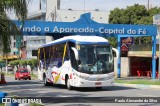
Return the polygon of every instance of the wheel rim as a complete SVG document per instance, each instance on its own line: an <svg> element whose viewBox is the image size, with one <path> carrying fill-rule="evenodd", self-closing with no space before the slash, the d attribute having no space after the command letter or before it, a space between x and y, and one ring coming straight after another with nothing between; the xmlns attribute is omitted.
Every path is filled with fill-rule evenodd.
<svg viewBox="0 0 160 106"><path fill-rule="evenodd" d="M45 76L44 81L45 86L46 84L46 82L47 80Z"/></svg>

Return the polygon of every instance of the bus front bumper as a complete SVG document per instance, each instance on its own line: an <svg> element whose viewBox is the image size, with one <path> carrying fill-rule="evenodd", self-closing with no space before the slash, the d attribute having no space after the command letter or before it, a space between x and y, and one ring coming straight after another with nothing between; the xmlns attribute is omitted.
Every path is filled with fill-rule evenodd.
<svg viewBox="0 0 160 106"><path fill-rule="evenodd" d="M103 81L92 81L81 79L80 79L77 81L73 81L73 84L72 82L71 86L78 87L102 87L113 86L114 84L114 78L111 78L111 79Z"/></svg>

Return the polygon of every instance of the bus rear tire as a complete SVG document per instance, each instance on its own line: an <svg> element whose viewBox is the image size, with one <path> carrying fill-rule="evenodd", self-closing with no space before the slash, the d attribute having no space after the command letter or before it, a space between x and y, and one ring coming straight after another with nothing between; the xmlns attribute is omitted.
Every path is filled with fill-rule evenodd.
<svg viewBox="0 0 160 106"><path fill-rule="evenodd" d="M67 89L70 90L72 89L72 85L71 87L69 79L67 76L66 85Z"/></svg>

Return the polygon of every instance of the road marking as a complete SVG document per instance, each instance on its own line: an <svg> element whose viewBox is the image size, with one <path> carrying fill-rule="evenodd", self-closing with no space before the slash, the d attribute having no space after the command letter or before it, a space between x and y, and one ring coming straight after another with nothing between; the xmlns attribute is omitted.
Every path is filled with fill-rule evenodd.
<svg viewBox="0 0 160 106"><path fill-rule="evenodd" d="M56 97L74 97L70 95L71 96L67 95L61 95Z"/></svg>
<svg viewBox="0 0 160 106"><path fill-rule="evenodd" d="M150 95L140 94L136 94L140 96L152 97L158 97L160 96Z"/></svg>

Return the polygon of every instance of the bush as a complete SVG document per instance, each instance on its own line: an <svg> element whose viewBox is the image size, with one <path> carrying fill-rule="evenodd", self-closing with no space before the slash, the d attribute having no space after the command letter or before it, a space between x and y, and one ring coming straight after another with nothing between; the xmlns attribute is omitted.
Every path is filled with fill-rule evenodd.
<svg viewBox="0 0 160 106"><path fill-rule="evenodd" d="M20 60L20 62L19 62L21 66L23 66L27 65L27 60Z"/></svg>
<svg viewBox="0 0 160 106"><path fill-rule="evenodd" d="M32 67L36 67L38 62L37 59L32 59Z"/></svg>
<svg viewBox="0 0 160 106"><path fill-rule="evenodd" d="M9 64L13 66L15 66L19 65L20 61L19 63L20 60L13 60L15 61L10 61Z"/></svg>

